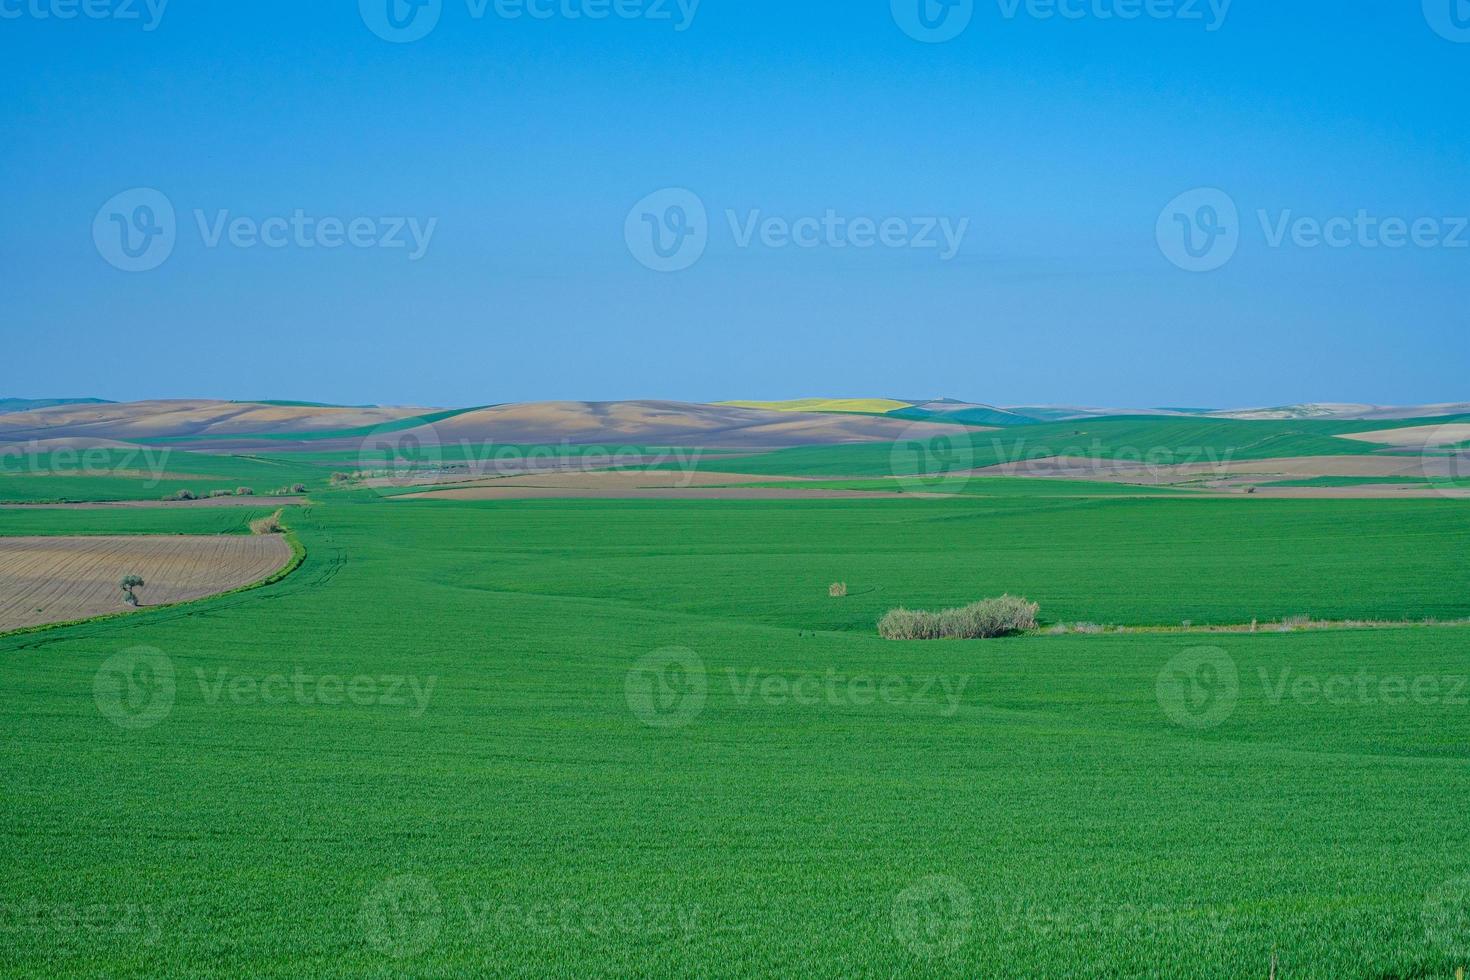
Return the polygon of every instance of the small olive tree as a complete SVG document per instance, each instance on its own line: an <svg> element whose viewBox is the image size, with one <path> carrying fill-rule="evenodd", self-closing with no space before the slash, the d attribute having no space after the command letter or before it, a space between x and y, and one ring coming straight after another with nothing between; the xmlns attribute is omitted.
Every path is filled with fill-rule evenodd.
<svg viewBox="0 0 1470 980"><path fill-rule="evenodd" d="M127 575L120 581L119 586L124 594L124 602L128 605L136 608L140 605L134 591L146 585L144 579L137 575Z"/></svg>

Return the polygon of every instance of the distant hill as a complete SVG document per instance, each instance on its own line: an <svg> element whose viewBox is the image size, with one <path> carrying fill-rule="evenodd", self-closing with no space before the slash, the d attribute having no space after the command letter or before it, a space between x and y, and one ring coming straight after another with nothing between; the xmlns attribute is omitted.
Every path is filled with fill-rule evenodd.
<svg viewBox="0 0 1470 980"><path fill-rule="evenodd" d="M0 398L0 414L21 412L66 405L89 405L112 404L105 400L92 398L70 399L34 399Z"/></svg>
<svg viewBox="0 0 1470 980"><path fill-rule="evenodd" d="M729 401L714 403L719 406L756 409L785 412L815 412L871 414L886 414L911 407L911 403L883 398L807 398L781 401Z"/></svg>
<svg viewBox="0 0 1470 980"><path fill-rule="evenodd" d="M140 442L224 452L291 449L296 443L321 451L358 449L366 437L398 433L443 443L489 443L672 446L716 448L767 448L883 441L948 434L948 425L887 416L881 413L786 411L660 401L523 403L427 413L421 408L380 408L362 409L198 400L55 407L22 414L0 415L0 445L67 440L69 445Z"/></svg>
<svg viewBox="0 0 1470 980"><path fill-rule="evenodd" d="M118 403L91 401L55 404L0 415L0 444L53 439L135 441L284 433L303 434L385 425L425 414L421 408L348 409L290 406L194 399Z"/></svg>
<svg viewBox="0 0 1470 980"><path fill-rule="evenodd" d="M1241 419L1290 419L1393 420L1439 417L1470 414L1470 402L1462 402L1412 406L1384 406L1350 403L1311 403L1274 407L1220 411L1208 413L1214 417Z"/></svg>

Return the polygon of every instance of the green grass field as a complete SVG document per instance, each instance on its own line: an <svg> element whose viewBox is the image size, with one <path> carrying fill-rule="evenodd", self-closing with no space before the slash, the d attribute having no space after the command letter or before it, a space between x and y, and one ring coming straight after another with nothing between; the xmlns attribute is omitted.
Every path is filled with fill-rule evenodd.
<svg viewBox="0 0 1470 980"><path fill-rule="evenodd" d="M854 477L925 475L1060 456L1122 461L1151 465L1206 464L1300 456L1369 455L1382 451L1382 446L1340 437L1347 433L1392 427L1397 423L1341 421L1251 421L1141 417L1114 417L1005 427L990 431L967 432L959 429L935 439L930 428L916 433L912 441L795 447L751 456L709 456L698 459L699 469L752 474ZM662 464L665 469L687 464L681 461Z"/></svg>
<svg viewBox="0 0 1470 980"><path fill-rule="evenodd" d="M520 962L554 975L1265 976L1274 949L1282 976L1448 977L1470 961L1469 628L1432 627L1358 632L1030 637L978 642L885 643L872 624L891 605L941 606L1008 590L1041 602L1043 619L1108 623L1240 622L1309 613L1320 618L1470 617L1470 508L1452 501L965 498L956 500L411 502L332 492L289 516L308 552L303 566L279 584L189 606L0 640L4 825L12 840L0 879L0 971L12 976L495 975ZM31 511L0 513L4 533L232 530L243 512Z"/></svg>
<svg viewBox="0 0 1470 980"><path fill-rule="evenodd" d="M233 490L246 485L262 495L300 482L312 488L325 485L331 471L299 458L214 455L161 447L138 447L134 449L91 449L73 452L24 453L17 451L0 456L0 502L80 502L102 500L159 500L184 488L202 496L214 490Z"/></svg>
<svg viewBox="0 0 1470 980"><path fill-rule="evenodd" d="M1177 496L1187 492L1171 488L1092 481L1011 477L922 478L910 477L903 479L839 479L803 481L800 486L804 489L854 490L867 492L932 493L1003 497L1149 496ZM736 483L730 486L772 488L790 488L791 483L779 481Z"/></svg>
<svg viewBox="0 0 1470 980"><path fill-rule="evenodd" d="M249 534L249 522L274 512L274 507L231 506L226 507L82 509L19 508L0 510L0 536L54 535L218 534ZM296 513L294 506L287 512Z"/></svg>

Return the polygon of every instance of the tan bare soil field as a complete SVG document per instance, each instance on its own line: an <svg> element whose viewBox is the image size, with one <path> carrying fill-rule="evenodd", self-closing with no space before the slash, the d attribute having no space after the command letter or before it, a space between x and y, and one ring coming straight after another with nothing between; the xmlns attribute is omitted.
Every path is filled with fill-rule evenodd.
<svg viewBox="0 0 1470 980"><path fill-rule="evenodd" d="M241 496L231 495L193 500L159 500L75 502L71 503L0 503L0 510L11 509L74 509L155 508L275 507L288 506L298 506L309 502L302 496Z"/></svg>
<svg viewBox="0 0 1470 980"><path fill-rule="evenodd" d="M985 467L973 471L976 476L1014 476L1086 479L1154 485L1163 485L1208 479L1252 478L1258 482L1319 477L1444 477L1452 475L1452 461L1448 458L1409 456L1348 456L1297 457L1261 460L1211 462L1149 466L1134 461L1059 457Z"/></svg>
<svg viewBox="0 0 1470 980"><path fill-rule="evenodd" d="M1436 425L1427 425L1349 434L1344 434L1344 438L1384 445L1418 449L1426 447L1454 445L1470 441L1470 423L1447 423Z"/></svg>
<svg viewBox="0 0 1470 980"><path fill-rule="evenodd" d="M125 575L140 575L147 584L136 591L142 608L197 599L242 587L270 576L290 561L290 546L281 535L221 536L24 537L0 538L0 632L34 626L129 611L118 584Z"/></svg>

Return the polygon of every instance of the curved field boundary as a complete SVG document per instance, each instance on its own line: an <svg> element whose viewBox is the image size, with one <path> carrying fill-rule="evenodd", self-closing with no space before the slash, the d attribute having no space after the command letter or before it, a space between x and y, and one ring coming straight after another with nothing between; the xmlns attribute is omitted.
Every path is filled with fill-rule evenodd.
<svg viewBox="0 0 1470 980"><path fill-rule="evenodd" d="M23 625L10 630L0 630L0 638L9 638L83 624L90 624L132 617L138 614L166 610L174 610L208 600L215 600L264 587L280 581L297 569L305 559L306 553L297 536L288 529L283 534L248 538L233 536L217 536L220 541L233 539L239 541L281 541L287 550L284 560L266 575L243 582L219 582L224 587L203 594L191 595L172 601L144 605L138 608L106 612L69 619ZM99 537L28 539L10 539L10 544L18 540L89 543L100 545L122 542L139 543L155 537L162 542L199 541L198 537L190 538L173 535L153 535L127 538ZM118 589L109 569L102 577L82 582L83 587L95 589L98 583ZM4 571L4 552L0 550L0 571ZM77 551L77 556L85 561L86 551ZM145 601L147 590L145 586L140 591ZM64 562L72 568L76 562ZM0 548L7 542L0 538ZM122 593L117 589L119 602Z"/></svg>

